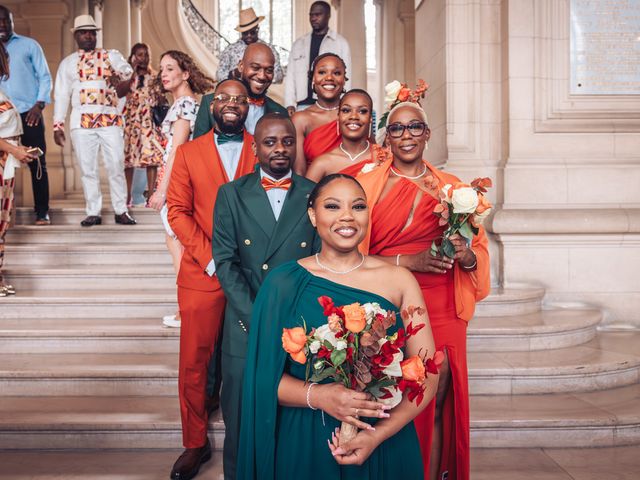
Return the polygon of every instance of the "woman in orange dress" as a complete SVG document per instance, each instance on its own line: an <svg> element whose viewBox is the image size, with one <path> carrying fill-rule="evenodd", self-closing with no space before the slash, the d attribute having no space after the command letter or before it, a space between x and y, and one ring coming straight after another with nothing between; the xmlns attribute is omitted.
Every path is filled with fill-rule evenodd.
<svg viewBox="0 0 640 480"><path fill-rule="evenodd" d="M370 142L372 121L372 99L366 91L359 89L352 89L343 96L339 103L338 116L338 124L341 140L337 147L315 159L306 172L306 177L315 182L330 174L340 173L356 177L367 164L373 164L383 161L390 153L387 149Z"/></svg>
<svg viewBox="0 0 640 480"><path fill-rule="evenodd" d="M423 292L437 349L445 351L447 358L441 369L437 397L415 420L425 467L425 478L456 480L469 479L469 408L466 354L466 333L467 323L473 315L476 302L488 295L490 287L487 239L482 227L470 246L458 235L450 238L456 249L454 258L432 256L429 251L432 241L438 241L444 231L433 211L439 201L430 194L425 182L437 181L439 187L459 181L455 176L438 170L421 158L430 135L425 112L417 103L403 102L394 107L389 114L386 139L393 157L371 171L358 177L366 192L371 214L370 233L361 246L364 252L384 258L389 262L409 268L414 274Z"/></svg>
<svg viewBox="0 0 640 480"><path fill-rule="evenodd" d="M337 121L340 98L343 93L346 80L346 68L344 62L338 55L331 53L327 53L317 56L311 67L312 83L312 88L317 97L316 103L304 110L295 113L292 118L297 134L297 153L293 171L300 175L305 175L308 166L319 156L338 147L341 139Z"/></svg>

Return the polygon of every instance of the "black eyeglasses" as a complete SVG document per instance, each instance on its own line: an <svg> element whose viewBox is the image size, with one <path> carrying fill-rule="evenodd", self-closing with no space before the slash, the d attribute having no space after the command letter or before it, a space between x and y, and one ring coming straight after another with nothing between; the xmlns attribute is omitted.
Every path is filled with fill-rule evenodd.
<svg viewBox="0 0 640 480"><path fill-rule="evenodd" d="M421 122L413 122L407 125L398 123L394 123L387 126L387 131L391 138L401 138L404 134L405 130L408 130L411 136L418 137L424 134L428 127L427 123Z"/></svg>
<svg viewBox="0 0 640 480"><path fill-rule="evenodd" d="M231 103L235 103L239 105L248 105L248 96L244 95L230 95L221 93L213 97L213 100L226 104Z"/></svg>

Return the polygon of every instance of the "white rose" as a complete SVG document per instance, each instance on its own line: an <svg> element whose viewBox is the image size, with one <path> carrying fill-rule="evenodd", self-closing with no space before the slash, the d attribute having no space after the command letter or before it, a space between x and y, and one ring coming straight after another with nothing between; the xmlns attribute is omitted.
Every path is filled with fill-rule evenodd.
<svg viewBox="0 0 640 480"><path fill-rule="evenodd" d="M328 324L325 324L315 330L314 337L316 339L323 343L325 340L330 342L328 343L335 347L337 343L337 338L335 337L335 333L331 331Z"/></svg>
<svg viewBox="0 0 640 480"><path fill-rule="evenodd" d="M451 184L446 184L441 190L443 196L446 202L451 203L451 199L448 196L448 192L452 186Z"/></svg>
<svg viewBox="0 0 640 480"><path fill-rule="evenodd" d="M478 225L482 224L484 220L488 217L491 212L492 208L488 208L483 213L474 215L474 222L477 226Z"/></svg>
<svg viewBox="0 0 640 480"><path fill-rule="evenodd" d="M396 100L399 93L402 87L402 85L398 80L394 80L385 86L385 98L384 100L385 104L390 105Z"/></svg>
<svg viewBox="0 0 640 480"><path fill-rule="evenodd" d="M470 187L460 187L462 188L455 189L452 194L451 202L453 206L453 213L474 213L478 205L478 196L476 191Z"/></svg>
<svg viewBox="0 0 640 480"><path fill-rule="evenodd" d="M371 393L379 402L392 408L396 406L401 402L403 394L396 386L386 387L386 388L392 395L392 397L384 399L379 398L383 395L383 392L379 390L373 390Z"/></svg>
<svg viewBox="0 0 640 480"><path fill-rule="evenodd" d="M313 340L309 346L309 349L312 354L316 354L319 350L321 347L321 342L318 340Z"/></svg>
<svg viewBox="0 0 640 480"><path fill-rule="evenodd" d="M336 344L336 350L340 351L341 350L345 350L347 347L347 342L343 340L338 340Z"/></svg>
<svg viewBox="0 0 640 480"><path fill-rule="evenodd" d="M403 353L404 352L400 351L394 354L392 362L383 370L383 374L393 377L402 377L402 371L400 363L401 363L404 357Z"/></svg>
<svg viewBox="0 0 640 480"><path fill-rule="evenodd" d="M382 309L378 303L373 302L371 303L367 303L362 306L365 310L368 325L369 323L370 325L377 314L386 314L385 310Z"/></svg>

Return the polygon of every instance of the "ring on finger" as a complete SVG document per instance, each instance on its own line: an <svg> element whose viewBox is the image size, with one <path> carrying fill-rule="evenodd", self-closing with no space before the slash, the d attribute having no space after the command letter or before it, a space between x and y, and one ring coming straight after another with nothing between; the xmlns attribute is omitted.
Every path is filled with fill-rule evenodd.
<svg viewBox="0 0 640 480"><path fill-rule="evenodd" d="M359 408L356 408L355 411L355 416L358 417L359 412Z"/></svg>

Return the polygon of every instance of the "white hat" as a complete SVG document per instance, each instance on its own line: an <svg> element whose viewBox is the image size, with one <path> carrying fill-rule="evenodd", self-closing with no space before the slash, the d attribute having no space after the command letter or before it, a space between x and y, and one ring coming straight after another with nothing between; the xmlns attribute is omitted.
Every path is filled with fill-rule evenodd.
<svg viewBox="0 0 640 480"><path fill-rule="evenodd" d="M91 15L78 15L74 20L74 25L71 31L75 32L79 30L101 30L97 25L94 19Z"/></svg>

